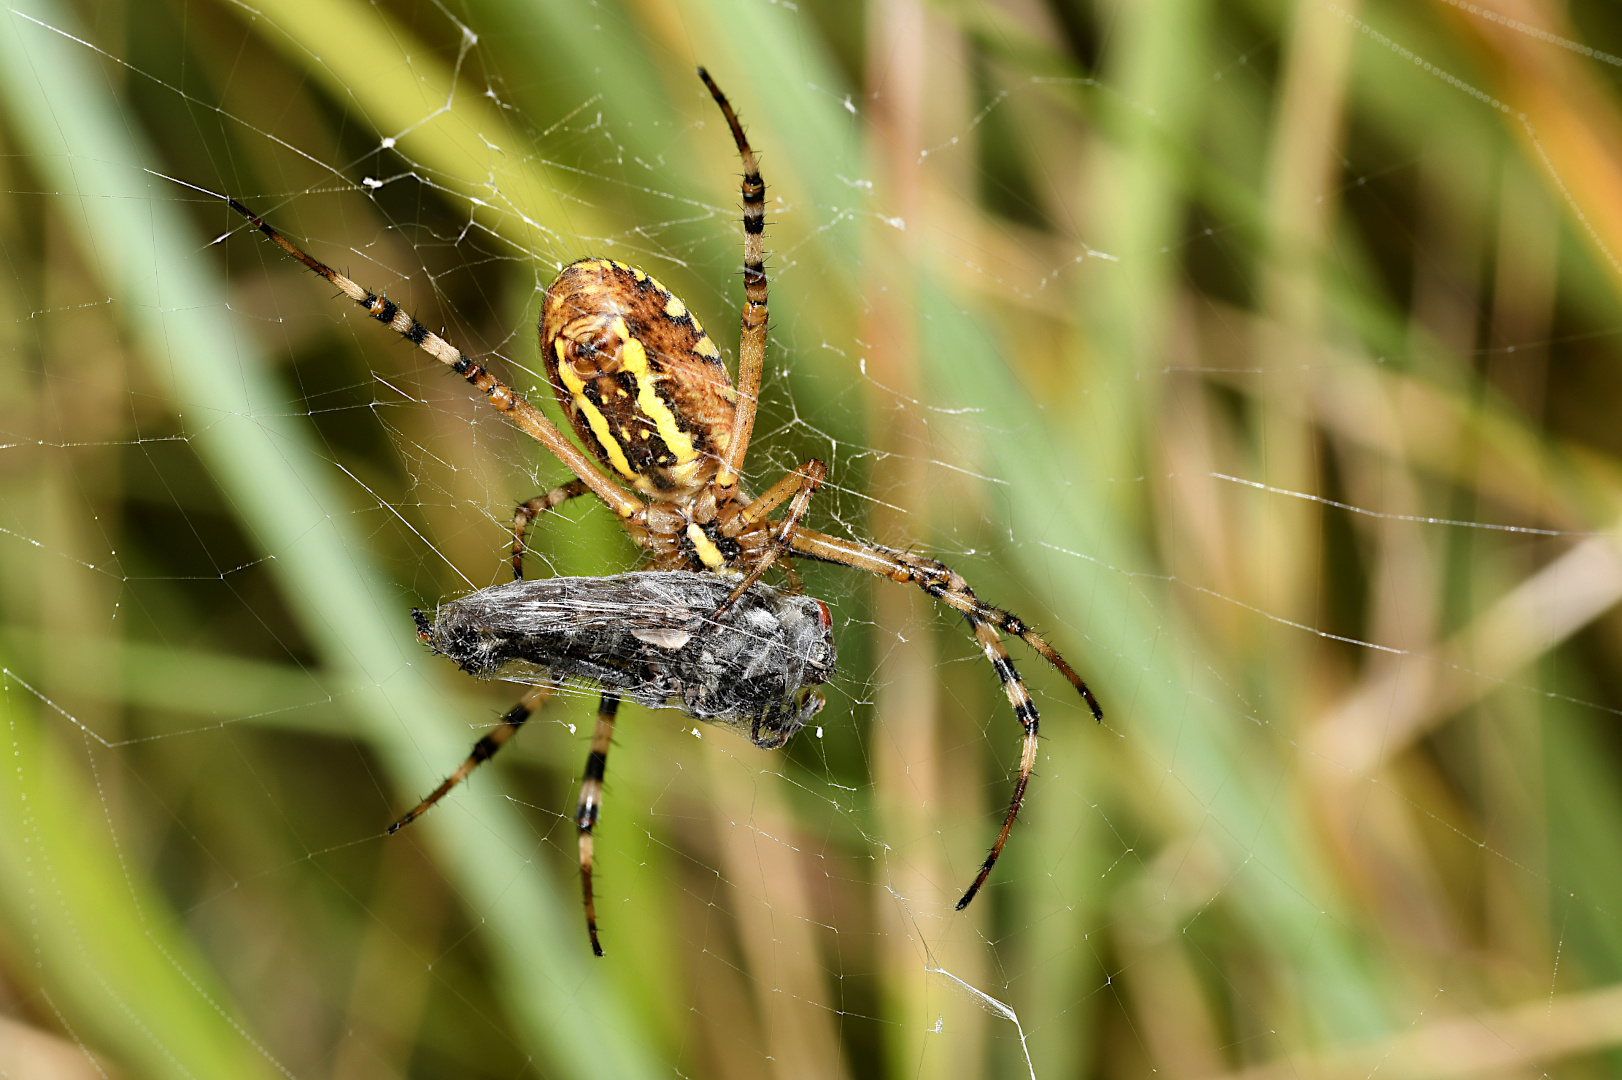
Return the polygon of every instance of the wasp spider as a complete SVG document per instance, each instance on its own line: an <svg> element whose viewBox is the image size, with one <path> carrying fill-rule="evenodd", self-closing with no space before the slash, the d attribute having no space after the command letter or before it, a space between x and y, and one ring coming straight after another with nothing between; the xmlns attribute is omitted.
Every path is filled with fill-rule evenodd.
<svg viewBox="0 0 1622 1080"><path fill-rule="evenodd" d="M307 254L233 198L229 204L281 249L327 280L375 318L463 377L499 411L567 466L576 478L518 507L513 526L512 553L514 576L521 579L525 532L536 516L589 492L613 511L644 555L646 570L714 573L734 583L711 617L712 623L741 599L782 555L843 565L918 587L963 616L999 679L1024 735L1014 790L997 836L957 909L971 902L994 866L1022 805L1038 748L1038 712L999 635L1017 636L1067 678L1100 720L1103 711L1089 688L1052 646L1015 615L979 600L963 578L941 562L883 546L832 537L800 526L802 518L827 469L814 459L751 498L740 483L755 418L767 338L767 278L763 260L765 188L752 150L730 102L702 67L697 71L730 127L743 167L744 289L737 386L730 379L718 350L686 305L649 273L617 261L590 257L565 266L544 294L538 334L550 384L577 438L591 456L565 437L533 404L384 296L373 293ZM592 831L599 813L604 772L620 694L605 687L575 815L588 928L594 951L601 956L592 897ZM535 686L438 789L391 827L391 832L414 820L506 742L554 689L548 682Z"/></svg>

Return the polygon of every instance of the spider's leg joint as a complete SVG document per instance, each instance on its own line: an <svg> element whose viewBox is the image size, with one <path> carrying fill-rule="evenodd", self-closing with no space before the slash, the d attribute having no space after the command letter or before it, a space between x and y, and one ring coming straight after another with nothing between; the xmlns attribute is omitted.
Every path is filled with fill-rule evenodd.
<svg viewBox="0 0 1622 1080"><path fill-rule="evenodd" d="M499 749L501 744L488 735L484 735L476 742L469 755L470 759L476 764L489 760Z"/></svg>

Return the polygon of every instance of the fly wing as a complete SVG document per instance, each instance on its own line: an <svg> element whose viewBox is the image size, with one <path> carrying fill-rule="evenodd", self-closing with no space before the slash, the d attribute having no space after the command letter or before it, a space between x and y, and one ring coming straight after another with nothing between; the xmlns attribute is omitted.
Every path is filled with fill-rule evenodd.
<svg viewBox="0 0 1622 1080"><path fill-rule="evenodd" d="M638 572L605 577L569 577L516 581L478 591L441 605L430 630L432 648L475 676L530 679L539 671L598 679L602 668L626 669L621 678L608 684L619 690L643 677L657 683L667 681L648 672L647 664L661 665L676 658L726 597L730 587L726 579L697 572Z"/></svg>
<svg viewBox="0 0 1622 1080"><path fill-rule="evenodd" d="M708 573L642 572L595 578L554 578L513 582L472 593L442 605L426 635L435 650L475 676L531 683L555 679L584 679L645 705L678 707L694 718L732 726L761 745L778 746L820 706L820 696L809 694L808 685L824 682L833 672L836 653L826 604L756 584L717 623L710 620L733 586L729 579Z"/></svg>
<svg viewBox="0 0 1622 1080"><path fill-rule="evenodd" d="M646 571L603 577L565 577L516 581L478 591L441 606L436 626L445 621L476 626L485 634L515 636L614 630L658 633L696 630L727 596L731 584L716 575L683 571L667 572Z"/></svg>

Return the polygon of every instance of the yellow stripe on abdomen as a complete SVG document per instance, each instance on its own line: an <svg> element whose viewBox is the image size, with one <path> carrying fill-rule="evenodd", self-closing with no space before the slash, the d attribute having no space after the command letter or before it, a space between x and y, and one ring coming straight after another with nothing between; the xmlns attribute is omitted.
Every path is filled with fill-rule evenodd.
<svg viewBox="0 0 1622 1080"><path fill-rule="evenodd" d="M656 431L679 465L693 461L699 455L689 435L678 426L674 413L658 395L655 386L660 376L652 372L647 353L641 342L631 336L622 317L614 323L613 328L623 342L620 359L622 368L636 379L638 409L653 422Z"/></svg>
<svg viewBox="0 0 1622 1080"><path fill-rule="evenodd" d="M570 393L575 406L586 418L592 432L603 448L612 467L628 479L634 481L640 476L631 466L623 448L613 435L609 423L599 408L584 395L585 383L567 361L565 339L559 337L554 344L559 358L558 372Z"/></svg>

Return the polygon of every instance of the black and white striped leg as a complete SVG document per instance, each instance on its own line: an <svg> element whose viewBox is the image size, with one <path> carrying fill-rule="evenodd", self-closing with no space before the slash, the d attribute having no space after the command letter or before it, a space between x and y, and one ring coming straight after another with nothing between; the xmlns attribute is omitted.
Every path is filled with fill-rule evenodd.
<svg viewBox="0 0 1622 1080"><path fill-rule="evenodd" d="M585 494L589 490L582 480L576 479L554 489L517 507L512 527L513 535L511 554L515 580L523 580L523 557L526 550L526 536L530 525L537 516L553 509L565 502Z"/></svg>
<svg viewBox="0 0 1622 1080"><path fill-rule="evenodd" d="M962 612L980 636L978 627L983 624L1021 639L1071 682L1097 720L1103 720L1102 708L1088 686L1050 644L1011 612L980 600L960 574L940 562L907 553L897 553L898 560L909 570L909 579L934 598Z"/></svg>
<svg viewBox="0 0 1622 1080"><path fill-rule="evenodd" d="M1025 734L1019 776L1000 832L972 885L956 905L960 911L970 903L994 867L1021 807L1034 764L1038 741L1039 716L1026 688L1000 640L998 631L1019 637L1068 679L1083 699L1096 720L1103 720L1103 710L1088 686L1048 642L1012 613L979 600L963 577L940 562L898 550L838 538L800 528L789 541L793 554L860 569L903 583L916 585L935 599L962 613L994 668Z"/></svg>
<svg viewBox="0 0 1622 1080"><path fill-rule="evenodd" d="M743 205L745 306L742 312L736 407L729 441L715 483L725 491L737 486L752 434L762 376L768 325L768 284L764 261L764 221L765 187L754 152L729 101L704 68L700 67L697 72L721 110L734 138L743 169L741 192Z"/></svg>
<svg viewBox="0 0 1622 1080"><path fill-rule="evenodd" d="M789 541L794 554L867 571L900 583L914 584L935 599L957 610L974 625L983 622L1006 634L1018 637L1046 660L1070 682L1083 699L1096 720L1103 720L1103 711L1093 692L1052 645L1011 612L980 600L960 574L938 561L874 544L867 544L838 538L801 528Z"/></svg>
<svg viewBox="0 0 1622 1080"><path fill-rule="evenodd" d="M593 829L599 817L607 756L611 743L620 697L605 692L601 697L590 749L584 771L575 817L578 833L579 855L584 906L588 932L593 952L598 958L604 955L599 941L593 891L593 872L594 856Z"/></svg>
<svg viewBox="0 0 1622 1080"><path fill-rule="evenodd" d="M420 817L481 764L495 755L527 721L537 708L557 690L554 684L542 684L531 689L503 718L500 724L478 740L460 767L448 777L428 796L414 808L391 825L386 832L391 835Z"/></svg>
<svg viewBox="0 0 1622 1080"><path fill-rule="evenodd" d="M430 330L388 298L372 292L303 251L236 199L227 199L229 206L249 220L264 236L297 261L335 286L342 294L361 306L369 315L450 368L485 395L489 403L523 431L542 444L622 518L630 518L645 508L643 503L610 480L531 403L439 335Z"/></svg>
<svg viewBox="0 0 1622 1080"><path fill-rule="evenodd" d="M1039 714L995 629L989 624L973 616L966 616L984 653L998 675L1003 689L1024 732L1021 760L1013 794L1000 830L974 881L956 905L956 910L962 910L972 901L991 872L1006 842L1023 803L1025 792L1034 766L1038 743Z"/></svg>

